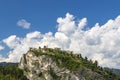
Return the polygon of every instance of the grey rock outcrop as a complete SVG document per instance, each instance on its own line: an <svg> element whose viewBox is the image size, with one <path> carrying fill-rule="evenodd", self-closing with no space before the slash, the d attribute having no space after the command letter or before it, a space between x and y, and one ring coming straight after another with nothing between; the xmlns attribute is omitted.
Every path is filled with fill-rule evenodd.
<svg viewBox="0 0 120 80"><path fill-rule="evenodd" d="M58 62L55 61L52 56L56 57L57 56L53 54L57 54L56 50L55 49L51 50L53 49L48 50L43 48L41 50L41 48L39 49L32 49L32 50L30 49L27 53L23 55L19 64L19 68L23 70L26 77L30 80L105 80L101 75L97 73L92 71L91 69L85 68L81 68L75 71L73 71L69 69L66 67L64 67L64 65L62 61L62 60L59 59ZM69 54L71 53L66 53ZM70 66L72 65L67 65ZM73 64L72 62L71 64ZM59 67L58 65L59 63ZM59 53L59 50L58 51Z"/></svg>

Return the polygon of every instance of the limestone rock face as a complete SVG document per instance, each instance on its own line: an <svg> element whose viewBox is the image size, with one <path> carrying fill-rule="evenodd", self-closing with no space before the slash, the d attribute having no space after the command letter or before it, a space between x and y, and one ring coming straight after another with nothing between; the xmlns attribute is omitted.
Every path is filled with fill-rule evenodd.
<svg viewBox="0 0 120 80"><path fill-rule="evenodd" d="M74 71L72 67L68 63L68 65L64 62L67 61L69 63L65 57L66 60L64 61L63 57L65 56L61 57L63 55L58 55L58 53L60 54L64 54L60 50L56 49L47 49L41 48L43 49L39 48L41 49L30 49L27 53L23 55L19 64L19 68L23 70L26 77L30 80L105 80L101 75L95 72L94 73L91 69L83 68L85 69L81 68L80 68ZM64 55L66 56L70 56L71 54L69 51L68 53ZM72 57L67 57L68 59ZM66 68L65 65L67 65L67 66ZM73 62L75 60L71 61ZM74 63L70 63L72 64ZM75 65L71 65L73 66ZM86 77L87 76L89 77Z"/></svg>

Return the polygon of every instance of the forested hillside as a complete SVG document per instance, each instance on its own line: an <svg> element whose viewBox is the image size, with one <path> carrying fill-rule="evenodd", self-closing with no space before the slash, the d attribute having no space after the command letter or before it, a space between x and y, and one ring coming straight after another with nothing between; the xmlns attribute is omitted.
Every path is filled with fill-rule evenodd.
<svg viewBox="0 0 120 80"><path fill-rule="evenodd" d="M18 63L0 63L0 80L29 80L24 76L23 71L18 68Z"/></svg>

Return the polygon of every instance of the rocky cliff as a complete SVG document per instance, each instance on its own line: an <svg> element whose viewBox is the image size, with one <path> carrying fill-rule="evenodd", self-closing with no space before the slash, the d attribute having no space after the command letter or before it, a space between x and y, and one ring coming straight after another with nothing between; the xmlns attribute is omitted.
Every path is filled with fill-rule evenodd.
<svg viewBox="0 0 120 80"><path fill-rule="evenodd" d="M111 76L116 74L112 73L111 74L110 76L109 73L104 71L101 67L97 65L97 62L94 62L90 60L87 60L87 58L84 59L80 54L73 54L73 52L69 51L65 51L61 50L58 48L53 49L45 47L44 48L34 49L35 48L30 48L30 49L27 53L23 55L19 64L19 68L23 70L24 71L24 75L30 80L113 80L117 77Z"/></svg>

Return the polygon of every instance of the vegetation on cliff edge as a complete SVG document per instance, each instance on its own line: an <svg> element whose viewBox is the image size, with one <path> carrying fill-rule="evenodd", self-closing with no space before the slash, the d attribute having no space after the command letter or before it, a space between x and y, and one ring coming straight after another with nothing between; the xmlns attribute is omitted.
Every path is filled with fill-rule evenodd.
<svg viewBox="0 0 120 80"><path fill-rule="evenodd" d="M45 55L48 57L49 57L55 61L57 63L58 67L65 68L69 69L71 72L76 72L80 70L89 69L99 74L105 78L107 80L120 80L120 75L115 74L114 72L108 69L105 69L98 65L98 63L99 62L90 60L86 57L84 58L80 55L82 54L75 54L71 51L66 51L62 50L59 48L51 49L53 48L48 48L44 47L44 48L35 49L31 49L28 51L32 51L36 56Z"/></svg>

